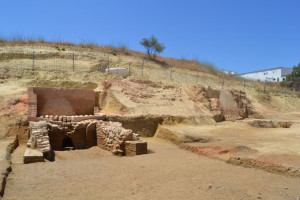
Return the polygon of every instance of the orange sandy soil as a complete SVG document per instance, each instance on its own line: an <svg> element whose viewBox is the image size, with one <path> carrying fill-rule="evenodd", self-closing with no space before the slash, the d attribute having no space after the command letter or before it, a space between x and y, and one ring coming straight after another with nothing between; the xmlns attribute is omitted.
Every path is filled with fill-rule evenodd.
<svg viewBox="0 0 300 200"><path fill-rule="evenodd" d="M300 198L300 179L281 175L273 174L260 170L245 168L227 164L221 161L207 158L182 149L166 140L155 138L147 138L150 154L131 157L117 157L108 152L96 147L85 150L63 151L56 151L56 162L50 162L27 164L22 164L22 158L25 147L20 145L12 155L12 171L9 175L4 196L6 200L20 199L24 200L41 199L123 199L224 199L295 199Z"/></svg>

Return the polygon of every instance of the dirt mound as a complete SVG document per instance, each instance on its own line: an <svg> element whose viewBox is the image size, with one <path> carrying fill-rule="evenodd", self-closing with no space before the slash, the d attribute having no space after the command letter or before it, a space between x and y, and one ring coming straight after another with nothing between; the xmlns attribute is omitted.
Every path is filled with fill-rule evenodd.
<svg viewBox="0 0 300 200"><path fill-rule="evenodd" d="M18 98L9 100L8 102L0 106L0 116L4 115L8 115L25 114L27 112L28 104L28 99L27 95L25 95Z"/></svg>
<svg viewBox="0 0 300 200"><path fill-rule="evenodd" d="M184 87L184 91L185 93L193 103L194 105L194 109L200 112L210 112L213 116L214 120L218 122L223 121L224 118L223 113L219 99L220 95L220 92L216 90L213 90L209 87L205 87L189 86L188 87Z"/></svg>
<svg viewBox="0 0 300 200"><path fill-rule="evenodd" d="M26 137L26 133L28 123L27 120L27 116L28 100L27 95L18 98L14 98L9 100L0 106L0 139L5 137L8 136L14 136L18 135L18 137L19 141L23 141Z"/></svg>
<svg viewBox="0 0 300 200"><path fill-rule="evenodd" d="M210 87L188 86L177 87L165 85L159 82L155 82L147 80L140 79L136 79L117 81L105 81L103 84L103 88L99 93L99 105L102 109L103 112L127 115L144 115L167 116L182 116L187 118L192 117L209 117L219 122L224 120L224 105L221 104L220 97L220 91L211 89ZM234 104L236 109L236 118L245 118L256 112L250 101L243 92L235 91L226 91L231 99L231 104Z"/></svg>

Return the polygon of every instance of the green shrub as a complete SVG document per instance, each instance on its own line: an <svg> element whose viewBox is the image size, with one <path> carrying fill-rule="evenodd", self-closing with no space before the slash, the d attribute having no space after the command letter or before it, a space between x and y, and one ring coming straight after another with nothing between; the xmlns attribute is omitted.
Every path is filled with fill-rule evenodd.
<svg viewBox="0 0 300 200"><path fill-rule="evenodd" d="M115 57L117 54L116 50L112 50L112 53Z"/></svg>
<svg viewBox="0 0 300 200"><path fill-rule="evenodd" d="M66 50L63 46L61 50L64 51Z"/></svg>

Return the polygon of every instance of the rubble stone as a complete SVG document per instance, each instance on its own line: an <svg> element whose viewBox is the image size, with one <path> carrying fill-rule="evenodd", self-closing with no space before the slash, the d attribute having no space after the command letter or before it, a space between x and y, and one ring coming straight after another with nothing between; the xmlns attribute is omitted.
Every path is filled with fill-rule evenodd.
<svg viewBox="0 0 300 200"><path fill-rule="evenodd" d="M97 124L97 143L100 147L111 151L116 154L120 154L125 155L125 141L129 141L133 140L133 134L132 130L127 129L123 128L121 123L117 122L111 122L99 121Z"/></svg>

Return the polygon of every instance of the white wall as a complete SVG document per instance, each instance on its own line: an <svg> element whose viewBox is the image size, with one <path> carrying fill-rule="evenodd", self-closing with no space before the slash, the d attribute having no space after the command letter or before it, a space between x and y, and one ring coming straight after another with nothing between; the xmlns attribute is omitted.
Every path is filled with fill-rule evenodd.
<svg viewBox="0 0 300 200"><path fill-rule="evenodd" d="M247 79L253 80L266 81L273 82L277 82L278 79L280 83L283 80L281 76L281 69L273 69L275 70L270 70L258 72L249 73L240 75L240 77Z"/></svg>

